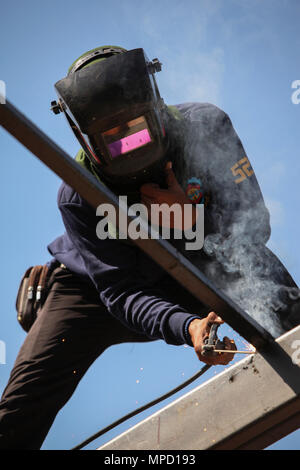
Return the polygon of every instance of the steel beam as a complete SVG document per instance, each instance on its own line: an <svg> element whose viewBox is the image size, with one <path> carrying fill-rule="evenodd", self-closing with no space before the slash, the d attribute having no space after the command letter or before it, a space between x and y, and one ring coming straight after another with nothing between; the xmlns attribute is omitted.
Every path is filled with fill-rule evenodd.
<svg viewBox="0 0 300 470"><path fill-rule="evenodd" d="M99 448L99 450L227 450L262 449L300 427L300 326L277 338L275 348L261 354L257 354L247 357L183 396Z"/></svg>
<svg viewBox="0 0 300 470"><path fill-rule="evenodd" d="M274 338L257 322L228 297L214 286L203 274L200 270L191 263L169 243L162 239L144 239L140 238L132 241L183 286L195 299L200 301L199 306L203 303L216 312L236 331L250 343L260 350L272 342ZM10 103L7 100L6 104L0 105L0 124L5 129L69 185L75 189L83 198L95 208L102 203L111 203L118 210L118 199L109 189L99 183L96 178L82 167L33 123ZM128 222L132 222L132 218L125 214Z"/></svg>

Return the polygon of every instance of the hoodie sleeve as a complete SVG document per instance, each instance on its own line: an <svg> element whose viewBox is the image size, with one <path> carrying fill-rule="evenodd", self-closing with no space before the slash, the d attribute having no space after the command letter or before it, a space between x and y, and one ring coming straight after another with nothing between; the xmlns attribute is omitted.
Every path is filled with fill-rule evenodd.
<svg viewBox="0 0 300 470"><path fill-rule="evenodd" d="M191 320L200 316L188 312L180 306L169 301L160 290L155 287L155 275L151 279L151 261L149 266L146 255L143 263L141 263L137 248L132 245L108 238L101 241L96 234L96 226L100 219L96 215L96 211L69 187L65 185L59 203L59 207L68 236L82 259L87 273L99 292L100 297L110 313L129 328L145 335L152 339L162 339L167 343L176 345L185 344L191 344L187 328Z"/></svg>
<svg viewBox="0 0 300 470"><path fill-rule="evenodd" d="M218 234L222 238L247 239L247 243L266 243L270 236L270 218L256 177L253 168L239 137L236 132L228 115L223 111L214 105L202 103L189 103L177 106L187 120L187 130L185 150L187 156L189 177L197 177L204 181L209 194L205 211L205 223L210 233Z"/></svg>

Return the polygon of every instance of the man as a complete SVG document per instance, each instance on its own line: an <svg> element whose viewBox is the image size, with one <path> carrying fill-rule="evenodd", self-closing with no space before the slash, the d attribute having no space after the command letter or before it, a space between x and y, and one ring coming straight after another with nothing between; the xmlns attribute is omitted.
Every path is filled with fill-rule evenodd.
<svg viewBox="0 0 300 470"><path fill-rule="evenodd" d="M260 280L270 273L265 244L270 234L269 217L252 168L226 114L214 106L206 104L186 104L171 108L166 107L160 97L153 73L159 70L159 61L149 62L141 49L129 51L113 46L105 46L87 52L72 64L67 77L56 84L60 105L53 104L53 109L63 111L82 148L75 159L118 195L126 195L129 202L143 202L149 209L155 204L193 205L189 230L197 220L196 204L205 203L205 249L188 252L184 250L183 240L171 239L172 243L195 263L221 288L228 291L246 278L245 267L251 266L252 279L258 256L261 260ZM225 348L230 352L203 356L203 345L213 323L221 324L223 320L214 312L192 299L183 288L128 240L122 240L115 227L108 227L115 235L102 240L97 237L96 228L99 218L89 204L70 187L63 183L58 193L58 204L67 232L48 246L52 257L47 298L20 351L0 404L0 448L39 449L57 413L70 397L89 366L109 345L131 341L141 342L162 339L168 344L193 346L200 360L209 364L227 364L232 360L235 343L224 337ZM289 288L297 288L276 258L278 281ZM282 302L274 313L282 329L284 322L278 311L287 305ZM173 218L170 229L177 229Z"/></svg>

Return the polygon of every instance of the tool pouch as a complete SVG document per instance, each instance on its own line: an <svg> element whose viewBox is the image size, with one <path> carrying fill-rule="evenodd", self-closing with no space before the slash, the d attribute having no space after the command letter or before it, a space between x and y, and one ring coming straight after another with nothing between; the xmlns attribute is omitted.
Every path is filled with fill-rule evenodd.
<svg viewBox="0 0 300 470"><path fill-rule="evenodd" d="M40 310L47 295L47 282L49 273L49 269L47 265L36 265L38 266L33 266L27 269L22 279L19 287L16 301L17 319L23 329L28 332L36 319L39 311Z"/></svg>

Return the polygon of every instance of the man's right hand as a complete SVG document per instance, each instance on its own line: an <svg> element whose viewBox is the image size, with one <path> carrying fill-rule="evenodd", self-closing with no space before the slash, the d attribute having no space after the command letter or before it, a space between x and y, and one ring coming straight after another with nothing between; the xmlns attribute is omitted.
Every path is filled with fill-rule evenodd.
<svg viewBox="0 0 300 470"><path fill-rule="evenodd" d="M237 349L234 341L229 339L228 337L224 337L223 340L226 350L228 349L228 353L213 353L206 355L202 355L203 347L205 341L209 336L211 326L215 323L218 324L222 324L225 322L214 312L210 312L206 318L200 319L196 319L191 322L188 329L194 348L199 360L209 365L226 365L234 359L234 354L229 352L230 351L234 351Z"/></svg>

